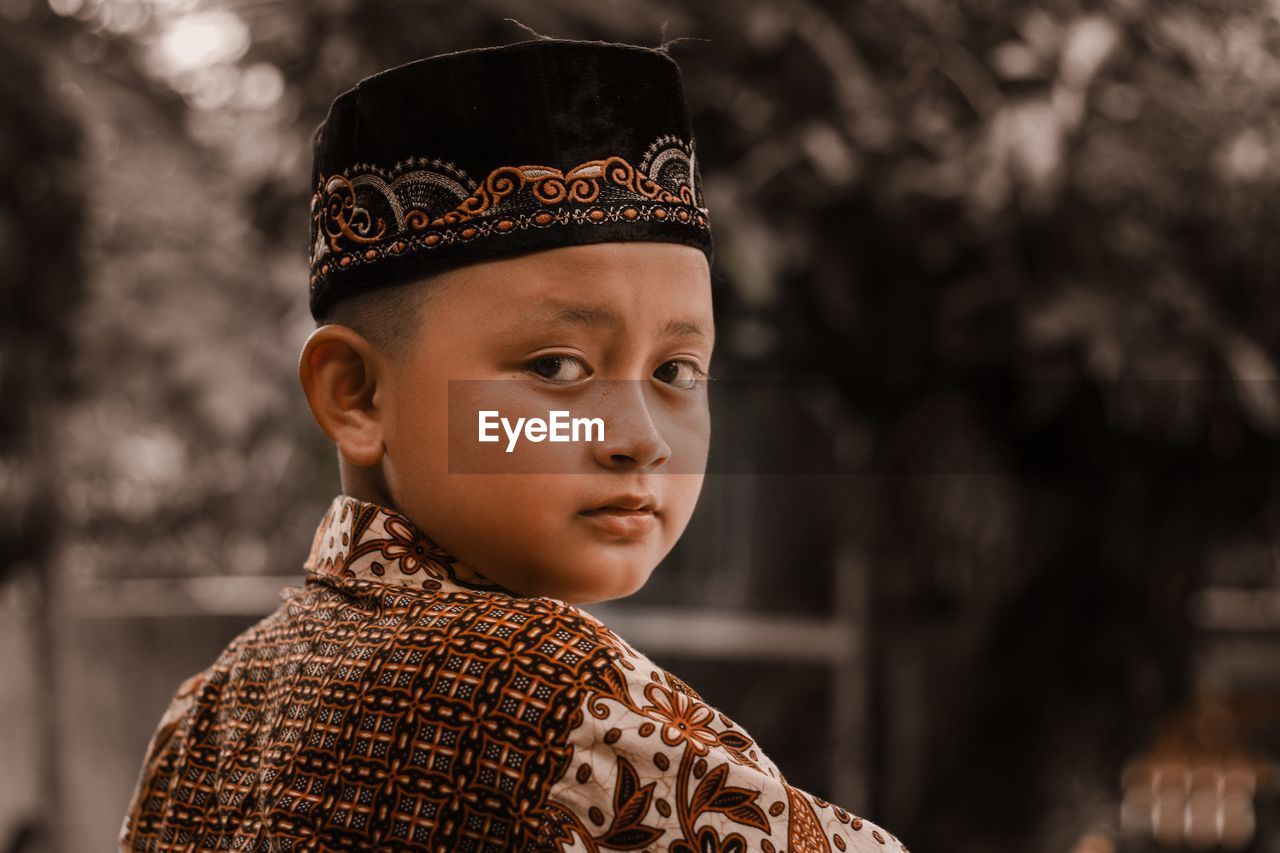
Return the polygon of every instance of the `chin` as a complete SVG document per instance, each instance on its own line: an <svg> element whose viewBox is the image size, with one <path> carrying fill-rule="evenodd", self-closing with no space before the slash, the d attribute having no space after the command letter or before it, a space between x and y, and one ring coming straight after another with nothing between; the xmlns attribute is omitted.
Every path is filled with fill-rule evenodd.
<svg viewBox="0 0 1280 853"><path fill-rule="evenodd" d="M624 598L640 590L648 580L651 572L640 567L612 567L610 571L611 584L600 583L599 566L594 573L589 572L583 576L585 582L566 589L562 600L578 605L584 605Z"/></svg>

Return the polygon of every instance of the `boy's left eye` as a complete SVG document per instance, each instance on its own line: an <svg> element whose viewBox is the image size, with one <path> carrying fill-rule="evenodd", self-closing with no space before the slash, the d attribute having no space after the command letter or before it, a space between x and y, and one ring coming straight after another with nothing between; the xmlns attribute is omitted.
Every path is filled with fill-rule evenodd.
<svg viewBox="0 0 1280 853"><path fill-rule="evenodd" d="M591 374L589 369L583 361L577 357L566 355L552 355L537 358L531 361L527 366L529 370L542 378L552 382L566 384L576 382Z"/></svg>
<svg viewBox="0 0 1280 853"><path fill-rule="evenodd" d="M688 390L693 388L699 379L706 378L706 375L695 362L684 360L671 360L660 365L654 372L653 376L660 381L681 389Z"/></svg>

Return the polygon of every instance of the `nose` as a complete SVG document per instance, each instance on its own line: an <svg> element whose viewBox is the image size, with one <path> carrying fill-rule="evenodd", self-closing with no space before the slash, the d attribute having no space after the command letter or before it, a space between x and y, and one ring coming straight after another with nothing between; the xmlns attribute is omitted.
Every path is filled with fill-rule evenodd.
<svg viewBox="0 0 1280 853"><path fill-rule="evenodd" d="M596 463L609 469L642 470L659 467L671 458L671 448L654 422L645 398L645 382L623 380L610 382L601 391L599 402L605 421L604 441L591 443Z"/></svg>

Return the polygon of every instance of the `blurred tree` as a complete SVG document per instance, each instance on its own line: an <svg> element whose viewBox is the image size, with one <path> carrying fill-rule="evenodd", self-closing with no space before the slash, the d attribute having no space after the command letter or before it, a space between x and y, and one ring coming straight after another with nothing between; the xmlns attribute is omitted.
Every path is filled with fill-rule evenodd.
<svg viewBox="0 0 1280 853"><path fill-rule="evenodd" d="M826 71L801 84L765 59L774 82L758 81L775 109L766 125L774 139L796 132L789 161L738 210L757 215L784 250L755 251L763 316L782 324L780 355L788 365L828 371L876 428L881 469L877 558L883 750L873 777L885 784L883 818L924 850L1064 849L1096 814L1098 793L1114 790L1119 758L1141 746L1158 719L1188 692L1187 600L1211 548L1264 512L1275 478L1277 317L1275 303L1261 298L1273 276L1276 247L1264 223L1274 216L1276 128L1271 107L1280 75L1275 13L1271 4L1036 3L1027 5L878 2L846 7L793 4L766 29L776 51L798 46Z"/></svg>
<svg viewBox="0 0 1280 853"><path fill-rule="evenodd" d="M83 294L83 240L82 131L50 81L42 59L8 29L0 29L0 254L6 268L0 282L5 310L0 313L0 398L7 404L0 409L0 584L18 584L24 602L35 611L17 630L32 626L37 634L28 645L36 651L34 693L21 695L32 707L23 708L41 728L30 735L42 743L36 793L56 814L61 792L58 776L58 739L53 724L55 704L55 635L51 565L56 537L62 532L58 496L62 483L56 448L45 428L73 392L71 320ZM45 849L51 829L39 813L20 825L18 836L3 843L19 850Z"/></svg>
<svg viewBox="0 0 1280 853"><path fill-rule="evenodd" d="M7 269L0 281L6 310L0 316L0 397L9 402L0 412L0 505L0 579L27 564L42 564L56 529L55 486L52 451L42 432L53 405L70 396L73 358L71 322L82 295L83 196L80 165L81 130L45 76L43 62L8 30L0 30L0 129L0 252Z"/></svg>

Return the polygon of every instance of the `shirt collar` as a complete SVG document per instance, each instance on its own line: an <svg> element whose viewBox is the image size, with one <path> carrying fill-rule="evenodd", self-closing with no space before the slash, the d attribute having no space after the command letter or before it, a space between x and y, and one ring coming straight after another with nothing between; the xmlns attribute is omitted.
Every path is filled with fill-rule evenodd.
<svg viewBox="0 0 1280 853"><path fill-rule="evenodd" d="M424 589L431 591L490 591L514 594L459 562L405 516L391 509L346 495L340 495L333 500L316 531L305 568L314 573Z"/></svg>

